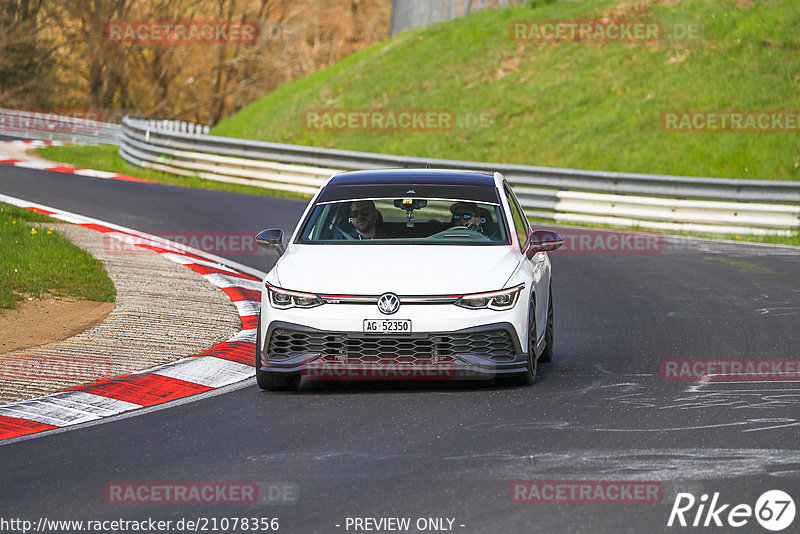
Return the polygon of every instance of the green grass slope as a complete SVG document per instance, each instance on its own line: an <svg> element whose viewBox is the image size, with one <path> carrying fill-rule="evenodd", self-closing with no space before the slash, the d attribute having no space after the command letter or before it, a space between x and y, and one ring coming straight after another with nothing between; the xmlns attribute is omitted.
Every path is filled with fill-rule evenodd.
<svg viewBox="0 0 800 534"><path fill-rule="evenodd" d="M661 113L666 110L799 110L800 102L800 10L795 0L750 1L744 0L623 1L586 0L549 2L484 12L402 34L346 58L331 67L285 85L217 125L212 134L327 147L429 157L617 171L740 178L792 180L800 179L800 133L668 133L661 128ZM657 19L668 28L691 21L702 30L701 39L667 40L656 43L518 43L509 38L509 23L514 20L594 19L606 16L631 20ZM452 110L459 122L481 113L494 119L480 128L459 124L454 130L434 132L316 131L304 125L305 112L322 108L363 109L411 108Z"/></svg>

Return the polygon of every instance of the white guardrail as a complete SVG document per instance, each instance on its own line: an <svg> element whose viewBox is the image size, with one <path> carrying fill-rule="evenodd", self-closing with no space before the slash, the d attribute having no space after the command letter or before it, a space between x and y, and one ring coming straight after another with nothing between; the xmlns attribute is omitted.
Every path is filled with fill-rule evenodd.
<svg viewBox="0 0 800 534"><path fill-rule="evenodd" d="M123 126L66 115L4 109L0 108L0 134L85 144L119 144L121 156L130 163L175 174L301 193L313 194L331 174L344 170L380 168L419 168L426 167L502 172L513 185L528 215L563 223L607 224L658 230L678 230L726 234L791 234L800 230L800 182L703 178L594 171L410 157L254 141L207 135L210 127L183 121L123 118Z"/></svg>
<svg viewBox="0 0 800 534"><path fill-rule="evenodd" d="M512 184L529 216L567 223L607 224L658 230L676 230L724 234L792 234L800 230L800 182L703 178L592 171L398 156L255 141L206 135L208 128L177 121L138 120L127 117L123 119L120 154L128 163L176 174L300 193L313 194L329 176L342 170L382 168L443 168L502 172Z"/></svg>
<svg viewBox="0 0 800 534"><path fill-rule="evenodd" d="M88 110L71 112L65 109L62 113L48 113L43 111L27 110L15 110L0 108L0 134L41 140L58 141L76 144L118 144L121 136L121 125L101 122L92 119L100 114L96 111Z"/></svg>

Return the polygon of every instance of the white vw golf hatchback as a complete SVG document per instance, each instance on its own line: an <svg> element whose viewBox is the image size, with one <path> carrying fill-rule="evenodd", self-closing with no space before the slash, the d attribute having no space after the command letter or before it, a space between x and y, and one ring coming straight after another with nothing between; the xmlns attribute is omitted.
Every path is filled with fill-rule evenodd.
<svg viewBox="0 0 800 534"><path fill-rule="evenodd" d="M553 302L551 292L551 264L546 252L563 244L560 235L547 231L533 231L507 181L500 174L446 170L416 169L347 172L333 176L311 200L286 247L281 229L265 230L256 236L260 246L274 250L281 256L264 280L256 346L256 374L259 387L270 390L297 390L303 376L314 379L426 379L507 377L521 384L534 383L538 361L549 361L553 355Z"/></svg>

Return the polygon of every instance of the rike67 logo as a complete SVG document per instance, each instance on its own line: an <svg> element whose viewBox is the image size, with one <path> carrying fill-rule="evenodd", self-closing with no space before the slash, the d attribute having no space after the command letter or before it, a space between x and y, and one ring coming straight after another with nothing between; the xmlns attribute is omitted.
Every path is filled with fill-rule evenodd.
<svg viewBox="0 0 800 534"><path fill-rule="evenodd" d="M727 526L737 528L749 525L754 516L761 527L774 532L783 531L792 524L795 518L796 510L794 501L786 492L779 490L771 490L762 494L756 501L755 507L745 503L734 505L720 502L720 492L715 492L709 501L709 494L703 494L698 501L692 493L677 493L668 521L666 526L719 527Z"/></svg>

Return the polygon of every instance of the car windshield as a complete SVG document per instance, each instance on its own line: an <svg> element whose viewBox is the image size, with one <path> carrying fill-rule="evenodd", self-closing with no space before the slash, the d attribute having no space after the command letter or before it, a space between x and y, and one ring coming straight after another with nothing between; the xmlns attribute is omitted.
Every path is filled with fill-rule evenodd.
<svg viewBox="0 0 800 534"><path fill-rule="evenodd" d="M508 234L501 207L497 204L460 200L409 198L374 198L318 203L309 214L296 241L301 244L352 244L356 243L391 244L423 244L498 245L508 243Z"/></svg>

